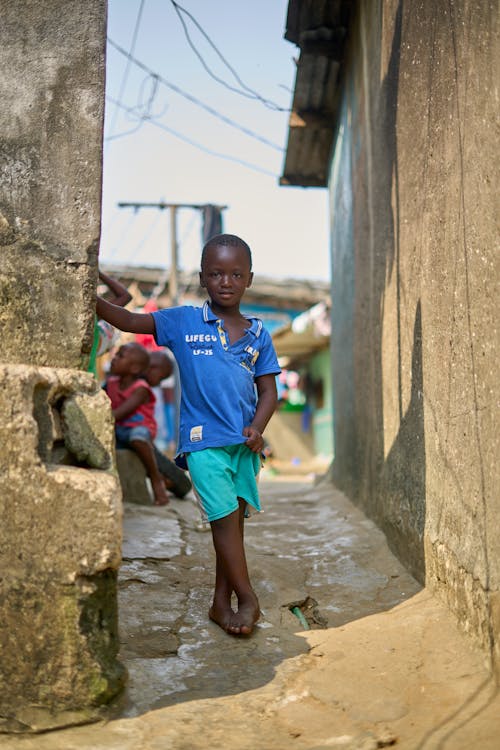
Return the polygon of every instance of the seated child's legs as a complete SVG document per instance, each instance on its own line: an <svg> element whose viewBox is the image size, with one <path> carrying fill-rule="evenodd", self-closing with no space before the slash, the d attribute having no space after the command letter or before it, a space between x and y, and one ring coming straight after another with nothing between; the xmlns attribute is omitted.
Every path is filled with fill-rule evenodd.
<svg viewBox="0 0 500 750"><path fill-rule="evenodd" d="M128 427L117 425L115 428L116 442L118 448L126 447L135 451L143 463L150 478L154 496L154 501L156 505L165 505L169 503L169 499L165 487L164 480L158 469L153 446L152 438L148 429L144 426Z"/></svg>

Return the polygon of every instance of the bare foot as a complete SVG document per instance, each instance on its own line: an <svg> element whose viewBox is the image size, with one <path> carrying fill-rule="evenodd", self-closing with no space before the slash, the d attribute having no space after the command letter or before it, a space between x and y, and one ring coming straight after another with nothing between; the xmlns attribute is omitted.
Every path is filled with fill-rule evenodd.
<svg viewBox="0 0 500 750"><path fill-rule="evenodd" d="M232 609L229 605L225 606L219 606L214 602L209 610L209 618L214 622L220 626L223 630L227 632L230 625L231 619L234 615L234 611Z"/></svg>
<svg viewBox="0 0 500 750"><path fill-rule="evenodd" d="M257 598L254 594L246 600L239 603L238 610L231 618L227 631L229 634L238 635L250 635L260 616L260 610Z"/></svg>
<svg viewBox="0 0 500 750"><path fill-rule="evenodd" d="M154 497L154 504L159 506L163 506L169 504L169 498L162 478L155 482L151 481Z"/></svg>

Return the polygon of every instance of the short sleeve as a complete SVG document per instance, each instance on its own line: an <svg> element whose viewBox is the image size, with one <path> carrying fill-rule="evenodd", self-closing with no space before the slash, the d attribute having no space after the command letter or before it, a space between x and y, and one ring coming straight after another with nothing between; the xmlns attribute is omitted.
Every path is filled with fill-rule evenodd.
<svg viewBox="0 0 500 750"><path fill-rule="evenodd" d="M263 329L261 333L261 345L259 355L255 365L255 377L257 377L268 374L279 374L281 371L271 337L266 329Z"/></svg>
<svg viewBox="0 0 500 750"><path fill-rule="evenodd" d="M184 307L175 307L156 311L151 313L155 326L155 341L160 346L166 346L173 350L178 332L184 317Z"/></svg>

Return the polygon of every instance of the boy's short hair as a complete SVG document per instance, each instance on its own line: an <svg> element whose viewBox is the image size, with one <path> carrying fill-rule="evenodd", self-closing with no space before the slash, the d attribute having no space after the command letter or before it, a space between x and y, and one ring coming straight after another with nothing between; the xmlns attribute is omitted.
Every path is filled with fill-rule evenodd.
<svg viewBox="0 0 500 750"><path fill-rule="evenodd" d="M125 345L133 352L134 359L141 367L141 372L146 370L149 366L150 360L150 355L147 349L143 346L137 342L130 342Z"/></svg>
<svg viewBox="0 0 500 750"><path fill-rule="evenodd" d="M173 372L173 364L172 360L164 350L155 350L150 352L150 359L148 368L145 373L145 376L150 385L155 386L159 385L161 381L171 376Z"/></svg>
<svg viewBox="0 0 500 750"><path fill-rule="evenodd" d="M219 234L210 238L206 243L203 248L201 256L201 267L203 268L206 252L211 248L221 246L240 247L244 249L247 254L249 262L250 270L252 269L252 255L250 247L244 240L237 236L232 234Z"/></svg>

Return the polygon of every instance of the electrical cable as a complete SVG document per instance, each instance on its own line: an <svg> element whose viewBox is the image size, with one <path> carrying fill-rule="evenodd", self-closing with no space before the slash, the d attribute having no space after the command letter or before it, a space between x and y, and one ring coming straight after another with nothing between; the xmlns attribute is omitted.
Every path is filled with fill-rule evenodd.
<svg viewBox="0 0 500 750"><path fill-rule="evenodd" d="M141 118L135 127L129 130L118 133L117 134L104 137L104 141L109 141L118 139L135 133L143 126L145 119Z"/></svg>
<svg viewBox="0 0 500 750"><path fill-rule="evenodd" d="M226 160L231 161L268 176L277 178L277 174L249 162L230 155L221 153L208 148L173 129L153 119L146 119L144 121L161 129L188 144L200 150L209 155ZM106 96L109 101L117 106L130 112L132 108L128 108L124 105L111 97Z"/></svg>
<svg viewBox="0 0 500 750"><path fill-rule="evenodd" d="M283 148L277 144L239 124L224 115L169 81L159 74L155 72L121 47L108 37L108 43L115 49L123 55L129 58L137 66L152 76L156 77L159 82L195 105L200 107L219 120L232 127L276 150L283 154ZM116 101L112 99L108 97L112 101ZM121 96L118 100L121 101Z"/></svg>
<svg viewBox="0 0 500 750"><path fill-rule="evenodd" d="M106 256L106 261L108 262L112 260L112 259L120 248L122 244L123 239L128 232L132 224L137 217L137 211L134 211L130 216L130 217L123 229L115 245L111 250L109 256Z"/></svg>
<svg viewBox="0 0 500 750"><path fill-rule="evenodd" d="M162 117L166 112L168 108L168 102L158 114L153 115L151 111L158 89L158 78L154 75L149 75L145 77L140 86L139 93L139 103L135 106L128 109L127 112L130 116L132 114L140 120L134 127L126 131L116 134L104 137L104 141L114 140L134 133L138 131L146 120ZM153 85L146 101L144 103L145 93L145 84L152 79ZM132 120L135 119L131 117L128 119Z"/></svg>
<svg viewBox="0 0 500 750"><path fill-rule="evenodd" d="M141 0L132 39L130 51L130 55L132 55L134 51L144 6L146 0ZM130 67L131 59L128 58L118 95L118 100L121 100L124 93L128 77ZM111 140L115 128L118 109L115 109L110 127L111 134L108 136L107 140Z"/></svg>
<svg viewBox="0 0 500 750"><path fill-rule="evenodd" d="M199 212L193 213L189 222L183 233L179 243L180 248L184 244L189 237L193 229L196 222L199 218Z"/></svg>
<svg viewBox="0 0 500 750"><path fill-rule="evenodd" d="M133 248L132 252L129 252L126 257L123 261L124 264L128 264L134 256L138 255L146 243L154 233L160 220L161 216L160 212L158 212L154 220L149 227L137 245Z"/></svg>
<svg viewBox="0 0 500 750"><path fill-rule="evenodd" d="M247 86L241 79L236 71L224 57L220 51L211 39L191 13L181 6L174 0L170 0L180 21L189 45L201 63L203 67L212 78L231 91L248 98L260 101L266 106L277 111L286 111L290 113L291 109L282 107L274 102L263 97L253 89ZM193 23L203 36L224 64L232 74L243 90L235 88L214 74L205 61L193 42L181 13L182 11Z"/></svg>

